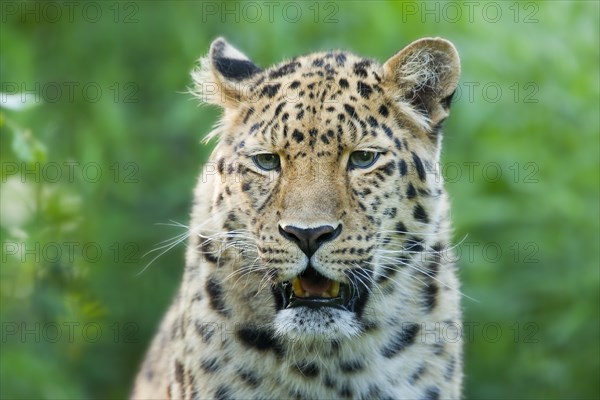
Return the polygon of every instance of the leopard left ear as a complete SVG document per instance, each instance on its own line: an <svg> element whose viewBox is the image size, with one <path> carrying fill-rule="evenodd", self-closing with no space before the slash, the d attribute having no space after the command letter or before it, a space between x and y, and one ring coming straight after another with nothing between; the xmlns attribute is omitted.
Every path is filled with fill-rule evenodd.
<svg viewBox="0 0 600 400"><path fill-rule="evenodd" d="M248 85L253 78L263 70L255 64L244 54L232 46L224 38L217 38L212 42L208 55L200 59L200 66L191 73L195 85L192 92L203 102L218 105L224 108L235 108L249 96Z"/></svg>
<svg viewBox="0 0 600 400"><path fill-rule="evenodd" d="M385 62L383 69L384 80L388 83L402 101L408 102L418 112L426 118L428 127L433 134L448 115L452 97L457 87L460 75L460 62L458 53L454 45L445 39L437 38L423 38L412 43Z"/></svg>

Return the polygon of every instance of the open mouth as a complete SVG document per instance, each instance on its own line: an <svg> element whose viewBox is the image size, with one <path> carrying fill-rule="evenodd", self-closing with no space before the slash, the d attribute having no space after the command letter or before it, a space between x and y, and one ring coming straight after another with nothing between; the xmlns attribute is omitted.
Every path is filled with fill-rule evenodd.
<svg viewBox="0 0 600 400"><path fill-rule="evenodd" d="M275 291L276 295L281 296L279 304L281 309L299 307L303 306L312 308L325 307L332 307L353 312L357 297L350 285L330 279L324 276L311 266L309 265L307 269L300 275L289 281L279 284Z"/></svg>

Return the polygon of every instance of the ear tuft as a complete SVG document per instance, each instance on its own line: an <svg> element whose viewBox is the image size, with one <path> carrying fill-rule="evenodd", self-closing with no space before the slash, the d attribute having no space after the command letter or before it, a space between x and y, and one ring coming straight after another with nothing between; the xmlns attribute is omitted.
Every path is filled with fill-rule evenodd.
<svg viewBox="0 0 600 400"><path fill-rule="evenodd" d="M449 41L439 38L425 38L413 42L391 58L384 64L383 69L384 79L394 88L401 99L409 103L420 113L428 119L431 127L437 126L448 115L451 99L457 87L460 75L460 63L458 54L455 48Z"/></svg>
<svg viewBox="0 0 600 400"><path fill-rule="evenodd" d="M244 100L248 93L247 87L252 78L263 71L241 52L232 46L224 38L217 38L211 43L209 54L199 60L199 67L192 71L192 78L194 83L193 94L205 103L214 104L227 108L235 107Z"/></svg>

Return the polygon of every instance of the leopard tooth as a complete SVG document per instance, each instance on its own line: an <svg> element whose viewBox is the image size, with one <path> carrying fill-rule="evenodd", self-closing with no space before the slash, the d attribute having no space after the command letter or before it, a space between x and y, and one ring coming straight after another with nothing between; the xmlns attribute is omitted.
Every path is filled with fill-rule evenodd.
<svg viewBox="0 0 600 400"><path fill-rule="evenodd" d="M339 294L340 286L340 282L336 281L333 281L329 290L328 293L330 297L337 297Z"/></svg>
<svg viewBox="0 0 600 400"><path fill-rule="evenodd" d="M292 286L294 294L298 297L307 297L305 296L304 295L304 291L301 285L300 279L297 277L292 280Z"/></svg>

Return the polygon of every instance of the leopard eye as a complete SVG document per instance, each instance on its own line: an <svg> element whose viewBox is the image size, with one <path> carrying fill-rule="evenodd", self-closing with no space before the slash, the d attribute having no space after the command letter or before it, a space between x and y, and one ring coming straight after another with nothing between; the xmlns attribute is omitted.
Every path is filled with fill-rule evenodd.
<svg viewBox="0 0 600 400"><path fill-rule="evenodd" d="M270 171L278 169L280 165L280 159L278 155L269 153L265 153L263 154L259 154L252 157L252 159L256 166L265 171Z"/></svg>
<svg viewBox="0 0 600 400"><path fill-rule="evenodd" d="M371 166L376 162L379 157L380 153L375 152L371 151L356 151L352 152L349 158L349 165L348 165L350 169L359 168L363 169L367 168Z"/></svg>

